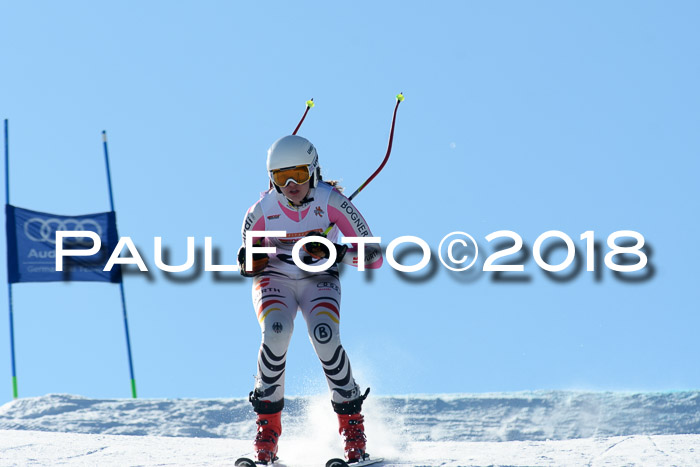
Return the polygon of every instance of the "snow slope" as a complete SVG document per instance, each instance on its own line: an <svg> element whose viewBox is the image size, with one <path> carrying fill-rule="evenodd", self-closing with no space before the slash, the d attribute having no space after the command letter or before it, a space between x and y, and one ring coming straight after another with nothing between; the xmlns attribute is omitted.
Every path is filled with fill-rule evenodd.
<svg viewBox="0 0 700 467"><path fill-rule="evenodd" d="M697 435L666 435L662 436L639 436L540 442L513 441L509 442L409 442L400 453L388 456L382 452L387 462L379 465L390 466L433 465L446 466L498 465L615 466L629 465L692 466L700 465L700 442ZM182 438L142 436L97 435L0 430L0 464L4 466L45 465L80 465L121 466L128 465L151 466L179 465L198 466L232 466L237 455L250 449L250 441L201 438ZM314 449L313 442L308 438L280 444L280 451L286 466L323 466L328 457Z"/></svg>
<svg viewBox="0 0 700 467"><path fill-rule="evenodd" d="M365 406L370 452L385 457L389 465L700 465L700 392L630 394L553 391L549 392L468 395L436 395L393 397L369 397ZM99 400L70 395L50 395L13 401L0 407L0 465L231 465L238 455L250 452L254 429L252 409L245 399L187 400ZM325 396L289 398L283 419L284 432L280 442L280 453L286 465L322 465L327 458L339 456L341 446L333 413Z"/></svg>

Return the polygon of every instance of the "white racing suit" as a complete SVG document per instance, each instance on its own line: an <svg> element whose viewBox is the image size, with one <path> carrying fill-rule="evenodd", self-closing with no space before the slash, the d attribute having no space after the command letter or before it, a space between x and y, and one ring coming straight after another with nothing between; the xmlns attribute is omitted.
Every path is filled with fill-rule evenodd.
<svg viewBox="0 0 700 467"><path fill-rule="evenodd" d="M313 273L304 271L295 265L291 258L293 244L310 232L322 232L332 223L336 224L327 237L336 244L340 233L347 237L367 237L372 235L362 215L345 196L326 183L319 181L317 187L311 190L300 207L292 206L282 194L271 188L245 215L242 232L244 245L248 230L262 231L285 230L286 237L265 237L263 246L276 246L276 253L269 255L269 262L265 270L254 278L252 294L253 304L262 332L262 344L259 352L255 396L260 402L258 413L275 413L283 408L286 354L293 330L296 313L300 308L306 323L309 337L321 362L331 392L334 405L354 400L361 396L359 387L353 378L349 359L341 344L339 331L341 294L337 266L333 266L323 272ZM364 258L358 258L356 243L349 248L342 262L356 266L361 260L367 268L379 268L383 262L379 244L366 244ZM313 259L301 249L300 259L308 264L326 261Z"/></svg>

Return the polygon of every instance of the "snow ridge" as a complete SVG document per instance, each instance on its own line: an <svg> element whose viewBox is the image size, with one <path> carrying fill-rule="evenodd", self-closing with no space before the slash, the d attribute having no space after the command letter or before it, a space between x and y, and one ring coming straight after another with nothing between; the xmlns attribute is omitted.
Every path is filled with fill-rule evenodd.
<svg viewBox="0 0 700 467"><path fill-rule="evenodd" d="M700 391L661 393L606 393L561 391L537 391L539 392L408 396L373 396L366 401L365 412L369 431L374 423L377 432L381 432L383 426L391 426L393 432L399 431L401 439L413 441L539 441L638 435L700 434ZM0 429L48 431L93 434L242 439L251 439L254 432L254 415L246 399L143 399L139 400L125 399L103 400L72 395L52 394L46 396L22 399L0 406ZM330 405L325 396L289 397L286 401L284 420L286 434L305 433L312 419L314 425L328 426L332 433L335 421Z"/></svg>

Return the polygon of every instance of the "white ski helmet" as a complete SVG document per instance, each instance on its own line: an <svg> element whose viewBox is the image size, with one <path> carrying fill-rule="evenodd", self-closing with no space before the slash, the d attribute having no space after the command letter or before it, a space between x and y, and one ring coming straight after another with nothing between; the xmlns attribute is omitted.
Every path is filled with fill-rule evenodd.
<svg viewBox="0 0 700 467"><path fill-rule="evenodd" d="M289 135L281 138L274 142L268 150L267 161L267 170L273 185L279 192L279 188L274 182L272 172L276 170L306 165L308 168L310 179L310 187L315 188L320 176L320 170L317 152L315 148L311 142L305 138L294 135Z"/></svg>

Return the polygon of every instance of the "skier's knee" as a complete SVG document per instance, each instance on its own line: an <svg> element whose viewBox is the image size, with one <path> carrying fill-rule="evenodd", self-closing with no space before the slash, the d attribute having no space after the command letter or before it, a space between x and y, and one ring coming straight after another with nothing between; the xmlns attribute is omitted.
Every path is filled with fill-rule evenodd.
<svg viewBox="0 0 700 467"><path fill-rule="evenodd" d="M272 320L268 323L266 322L262 332L264 342L273 345L290 341L293 330L293 322L286 322L282 320Z"/></svg>
<svg viewBox="0 0 700 467"><path fill-rule="evenodd" d="M340 344L340 338L338 326L333 326L324 322L320 323L315 325L310 331L311 336L314 346L318 348L320 346L336 349Z"/></svg>

